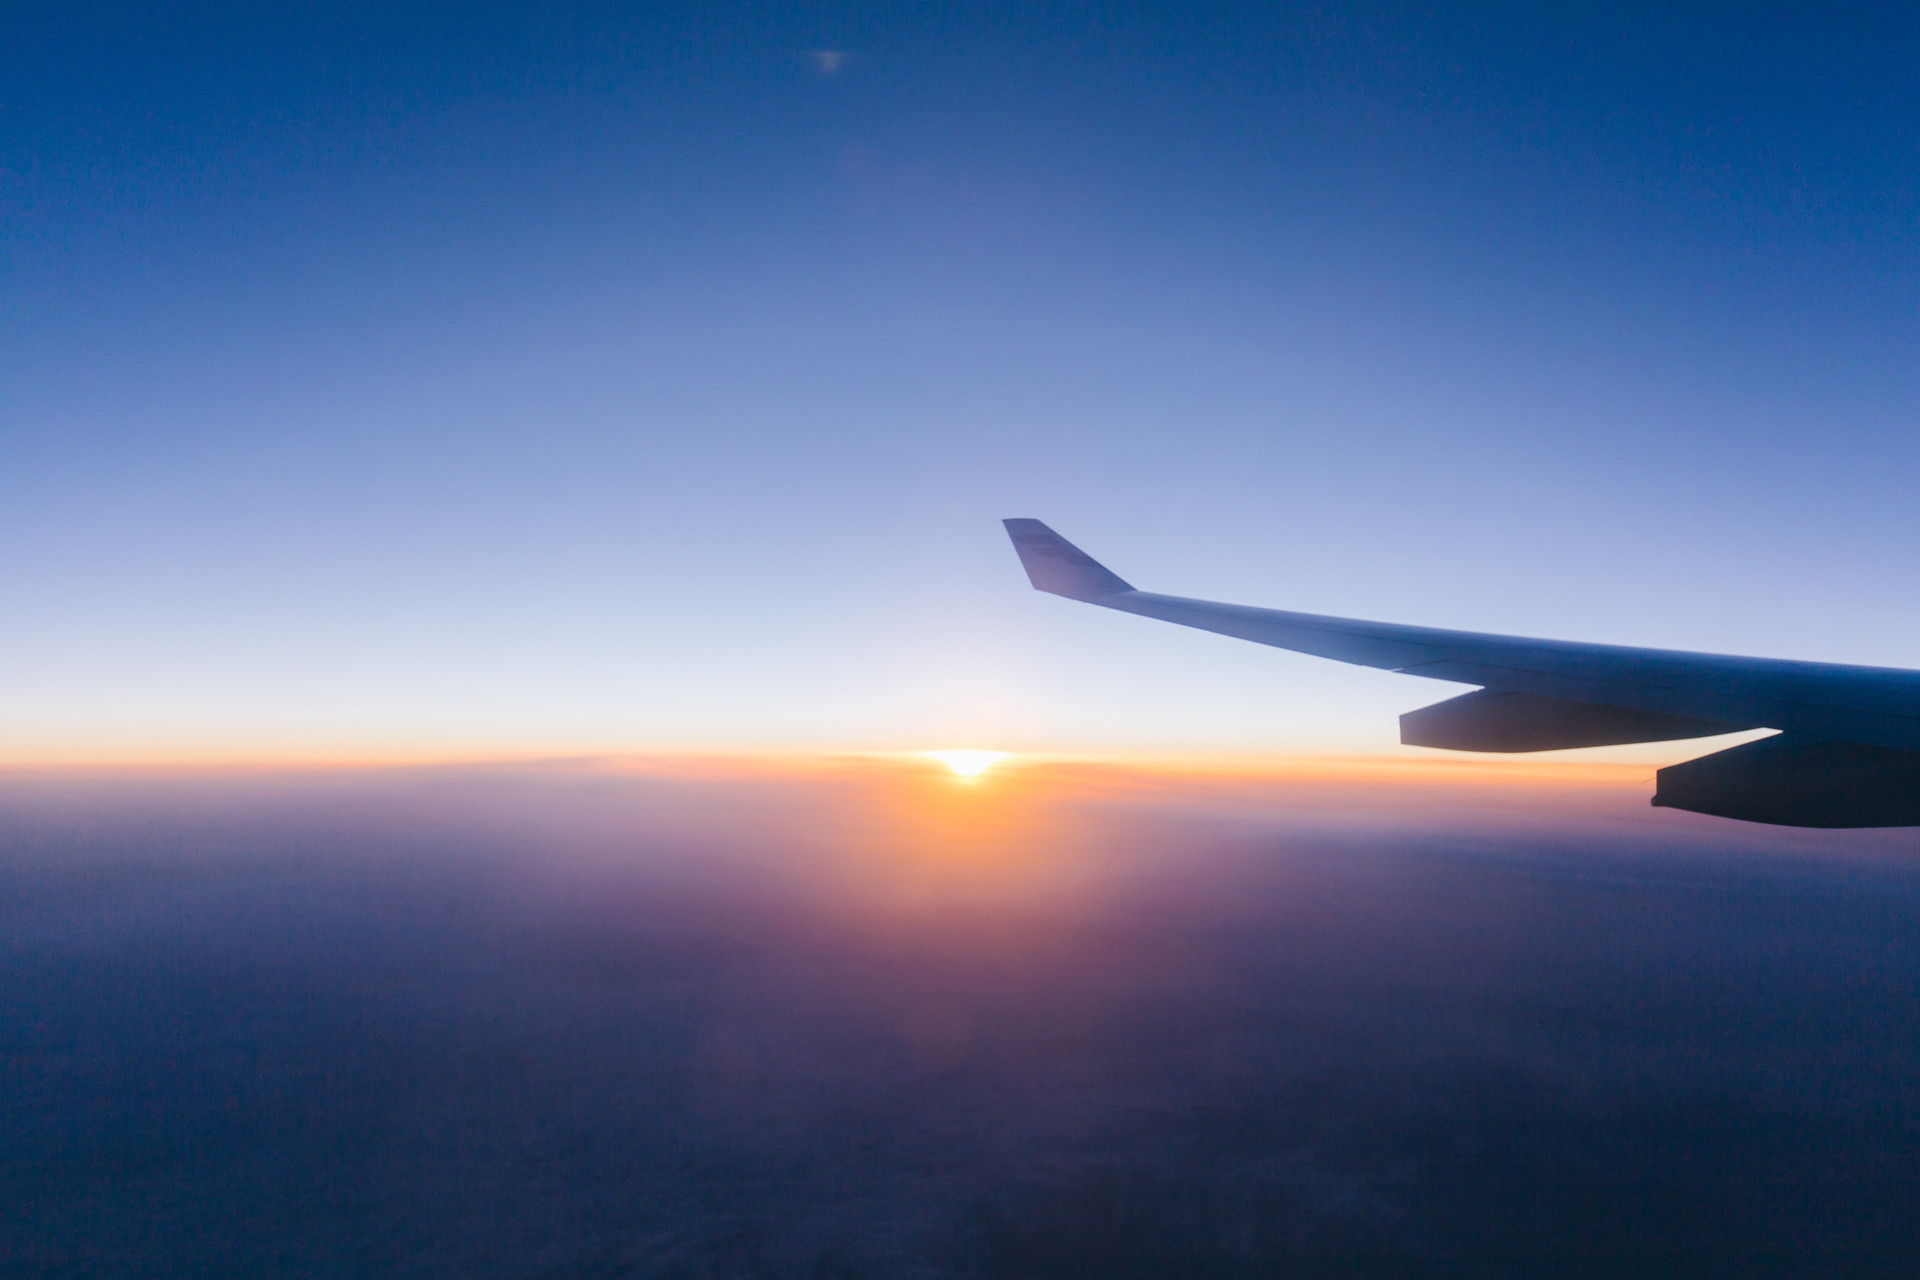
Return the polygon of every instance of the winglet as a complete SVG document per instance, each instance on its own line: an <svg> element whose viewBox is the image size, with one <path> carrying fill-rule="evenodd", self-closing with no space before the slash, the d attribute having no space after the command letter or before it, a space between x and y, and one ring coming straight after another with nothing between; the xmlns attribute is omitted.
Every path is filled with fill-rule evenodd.
<svg viewBox="0 0 1920 1280"><path fill-rule="evenodd" d="M1093 601L1135 589L1036 519L1012 518L1003 521L1017 553L1035 589L1083 601Z"/></svg>

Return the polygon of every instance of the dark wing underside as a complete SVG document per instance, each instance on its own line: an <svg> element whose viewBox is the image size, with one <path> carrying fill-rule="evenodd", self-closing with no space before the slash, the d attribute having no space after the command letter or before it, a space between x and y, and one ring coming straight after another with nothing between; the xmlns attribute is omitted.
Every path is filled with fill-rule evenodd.
<svg viewBox="0 0 1920 1280"><path fill-rule="evenodd" d="M1004 521L1034 587L1072 599L1335 660L1475 686L1479 690L1402 716L1402 741L1410 744L1473 751L1514 752L1692 738L1763 727L1782 734L1660 771L1656 804L1765 822L1822 827L1920 825L1920 672L1576 643L1433 629L1216 603L1138 591L1035 519Z"/></svg>

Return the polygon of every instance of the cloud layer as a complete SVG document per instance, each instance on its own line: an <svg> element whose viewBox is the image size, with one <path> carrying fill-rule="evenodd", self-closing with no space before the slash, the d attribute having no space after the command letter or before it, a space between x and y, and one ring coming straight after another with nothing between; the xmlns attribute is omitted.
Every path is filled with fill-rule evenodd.
<svg viewBox="0 0 1920 1280"><path fill-rule="evenodd" d="M0 1258L36 1274L347 1274L808 1276L1906 1274L1920 1253L1909 1205L1920 1184L1920 952L1913 929L1920 879L1891 840L1798 836L1654 816L1612 821L1513 783L1467 802L1368 780L1053 769L969 787L903 763L588 767L8 780L0 874L6 1216Z"/></svg>

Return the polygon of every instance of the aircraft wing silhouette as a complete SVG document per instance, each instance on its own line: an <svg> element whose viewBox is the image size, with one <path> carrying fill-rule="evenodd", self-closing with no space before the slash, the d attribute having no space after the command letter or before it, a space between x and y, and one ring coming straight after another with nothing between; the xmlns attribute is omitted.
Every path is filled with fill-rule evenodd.
<svg viewBox="0 0 1920 1280"><path fill-rule="evenodd" d="M1401 716L1401 738L1406 744L1471 751L1519 752L1692 738L1760 728L1781 733L1658 771L1654 805L1795 827L1920 826L1920 671L1693 653L1460 632L1210 602L1138 591L1036 519L1007 519L1005 525L1034 588L1084 602L1335 660L1476 686L1478 690Z"/></svg>

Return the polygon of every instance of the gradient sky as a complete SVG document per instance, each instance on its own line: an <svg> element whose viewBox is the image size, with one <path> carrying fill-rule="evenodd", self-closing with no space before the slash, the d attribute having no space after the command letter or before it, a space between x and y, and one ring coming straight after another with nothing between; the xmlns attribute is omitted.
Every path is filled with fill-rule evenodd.
<svg viewBox="0 0 1920 1280"><path fill-rule="evenodd" d="M1397 752L1394 715L1457 689L1298 657L1038 596L1027 588L997 520L1039 516L1145 589L1431 625L1915 667L1920 377L1920 16L1899 7L1451 6L487 6L14 7L0 83L0 759L975 746L1020 750Z"/></svg>

